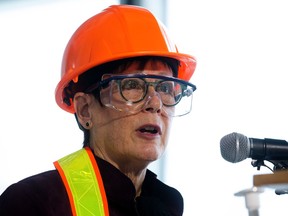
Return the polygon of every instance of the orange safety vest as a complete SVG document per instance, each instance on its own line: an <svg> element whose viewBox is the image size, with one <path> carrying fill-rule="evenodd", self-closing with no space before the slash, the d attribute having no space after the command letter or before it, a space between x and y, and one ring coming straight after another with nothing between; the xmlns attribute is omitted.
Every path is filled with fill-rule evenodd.
<svg viewBox="0 0 288 216"><path fill-rule="evenodd" d="M98 168L97 163L92 152L90 148L86 147L73 153L66 156L54 162L54 166L59 172L68 194L73 216L109 216L108 205L105 191L100 172Z"/></svg>

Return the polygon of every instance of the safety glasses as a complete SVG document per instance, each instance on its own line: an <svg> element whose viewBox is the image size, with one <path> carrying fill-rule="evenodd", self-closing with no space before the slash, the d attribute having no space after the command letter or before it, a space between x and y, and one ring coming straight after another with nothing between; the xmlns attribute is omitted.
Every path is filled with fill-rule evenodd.
<svg viewBox="0 0 288 216"><path fill-rule="evenodd" d="M103 105L117 110L123 112L136 113L141 111L147 104L150 99L156 94L161 100L161 106L167 115L173 117L186 115L191 111L192 105L193 92L196 90L196 86L186 81L171 77L156 75L151 75L141 74L137 74L122 75L104 74L101 81L87 89L86 93L92 93L97 90L100 91L100 99Z"/></svg>

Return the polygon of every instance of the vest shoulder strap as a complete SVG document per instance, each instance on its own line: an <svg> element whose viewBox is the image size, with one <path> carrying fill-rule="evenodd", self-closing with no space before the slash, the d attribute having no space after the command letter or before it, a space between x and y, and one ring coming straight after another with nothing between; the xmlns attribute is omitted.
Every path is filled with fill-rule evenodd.
<svg viewBox="0 0 288 216"><path fill-rule="evenodd" d="M54 166L59 172L68 194L73 216L109 216L108 205L105 190L97 163L90 148L83 148L58 160L54 162Z"/></svg>

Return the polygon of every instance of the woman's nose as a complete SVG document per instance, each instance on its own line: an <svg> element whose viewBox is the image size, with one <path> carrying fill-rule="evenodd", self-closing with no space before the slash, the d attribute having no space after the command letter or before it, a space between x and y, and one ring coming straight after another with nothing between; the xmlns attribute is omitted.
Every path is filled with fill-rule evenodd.
<svg viewBox="0 0 288 216"><path fill-rule="evenodd" d="M150 87L150 88L147 95L145 106L143 108L144 111L147 112L157 113L161 113L162 111L163 104L160 96L158 92L157 93L153 87Z"/></svg>

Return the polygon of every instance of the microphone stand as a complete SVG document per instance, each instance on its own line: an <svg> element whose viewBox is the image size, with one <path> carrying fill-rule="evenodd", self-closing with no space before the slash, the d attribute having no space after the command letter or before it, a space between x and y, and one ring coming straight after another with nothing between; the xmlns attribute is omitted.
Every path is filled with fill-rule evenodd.
<svg viewBox="0 0 288 216"><path fill-rule="evenodd" d="M274 164L273 170L265 164L263 159L257 159L259 160L254 160L250 163L253 167L257 167L257 170L260 170L260 166L264 166L274 173L272 174L256 175L253 179L253 184L254 186L250 189L243 190L234 194L236 196L245 196L245 204L248 211L248 216L259 216L259 210L260 206L259 197L259 193L264 192L263 186L269 186L275 188L275 192L277 195L288 194L288 172L286 172L288 169L288 160L266 160Z"/></svg>
<svg viewBox="0 0 288 216"><path fill-rule="evenodd" d="M236 196L244 196L245 198L245 203L246 207L248 210L248 215L251 216L259 216L260 201L259 200L259 193L262 193L263 191L263 189L260 189L256 187L253 187L250 189L243 190L234 194Z"/></svg>
<svg viewBox="0 0 288 216"><path fill-rule="evenodd" d="M257 170L260 170L260 167L263 166L267 168L271 171L273 172L274 176L278 175L277 177L279 178L279 171L282 172L282 175L286 175L280 179L278 183L284 182L283 181L282 179L285 178L284 180L285 183L287 184L285 179L287 178L288 172L286 174L286 172L288 169L288 161L286 160L266 160L274 165L273 169L267 166L262 159L257 159L259 160L252 160L251 164L253 167L257 167ZM279 195L288 194L288 188L276 188L275 190L275 194Z"/></svg>

